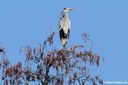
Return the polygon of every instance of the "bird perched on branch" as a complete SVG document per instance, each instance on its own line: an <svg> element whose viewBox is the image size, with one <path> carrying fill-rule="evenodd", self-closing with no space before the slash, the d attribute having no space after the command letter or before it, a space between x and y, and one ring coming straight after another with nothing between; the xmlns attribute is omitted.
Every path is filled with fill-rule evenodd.
<svg viewBox="0 0 128 85"><path fill-rule="evenodd" d="M63 47L65 47L68 41L70 32L71 25L70 20L68 16L68 12L74 9L70 8L64 8L61 14L61 17L59 23L59 31L60 39L62 43Z"/></svg>

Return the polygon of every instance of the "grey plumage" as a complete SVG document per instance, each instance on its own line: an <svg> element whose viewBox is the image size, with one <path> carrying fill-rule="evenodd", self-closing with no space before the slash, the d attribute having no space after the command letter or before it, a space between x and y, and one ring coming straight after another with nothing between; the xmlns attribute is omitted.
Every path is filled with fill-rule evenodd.
<svg viewBox="0 0 128 85"><path fill-rule="evenodd" d="M69 38L71 25L70 20L68 16L68 12L73 9L71 8L64 8L61 14L61 17L59 23L59 31L60 39L62 43L63 47L65 47L67 43Z"/></svg>

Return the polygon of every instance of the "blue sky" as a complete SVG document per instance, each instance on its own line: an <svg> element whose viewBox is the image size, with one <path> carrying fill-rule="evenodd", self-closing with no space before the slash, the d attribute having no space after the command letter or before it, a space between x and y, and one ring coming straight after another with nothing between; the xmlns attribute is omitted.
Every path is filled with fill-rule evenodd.
<svg viewBox="0 0 128 85"><path fill-rule="evenodd" d="M128 40L128 10L127 12L128 7L127 2L128 4L128 0L75 0L22 0L1 0L0 3L0 40L5 48L8 56L10 60L12 63L16 63L19 59L22 60L22 56L19 52L19 48L22 46L26 46L29 45L33 47L39 46L38 45L38 43L42 42L46 39L50 32L50 27L52 27L55 32L55 41L54 45L58 48L62 47L61 46L58 33L58 23L60 15L60 13L64 7L70 7L75 9L69 13L70 18L72 23L71 33L68 45L74 44L78 44L82 42L81 33L86 32L94 42L93 51L97 53L106 60L103 64L103 61L100 66L100 67L92 69L92 70L95 74L99 74L104 80L115 81L128 81L128 70L127 66L128 64L127 60L128 60L127 52L128 44L127 46ZM109 84L104 84L107 85Z"/></svg>

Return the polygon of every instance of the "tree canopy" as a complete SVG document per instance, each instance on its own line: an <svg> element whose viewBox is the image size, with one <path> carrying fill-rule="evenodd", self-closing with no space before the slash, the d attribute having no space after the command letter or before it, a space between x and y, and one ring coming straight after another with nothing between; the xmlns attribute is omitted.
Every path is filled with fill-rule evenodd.
<svg viewBox="0 0 128 85"><path fill-rule="evenodd" d="M25 58L24 62L21 62L20 60L14 65L11 64L8 58L4 49L5 48L1 46L0 49L1 57L0 68L2 71L2 81L4 84L5 85L18 85L20 84L31 85L31 81L33 83L35 82L39 84L40 85L66 85L64 84L73 85L77 84L82 85L86 85L86 82L89 82L93 84L91 85L97 85L97 83L103 84L103 80L98 76L91 76L88 66L95 65L98 67L100 63L101 57L97 54L92 52L92 47L88 50L87 50L86 46L86 42L89 41L91 45L92 46L93 46L93 43L89 38L86 33L83 33L82 36L84 44L82 45L73 45L59 49L55 48L50 48L48 51L47 48L53 45L54 41L54 32L51 32L49 37L42 43L39 44L39 47L33 48L31 48L31 46L22 47L20 50L20 51L23 55ZM90 63L89 64L89 65L86 64Z"/></svg>

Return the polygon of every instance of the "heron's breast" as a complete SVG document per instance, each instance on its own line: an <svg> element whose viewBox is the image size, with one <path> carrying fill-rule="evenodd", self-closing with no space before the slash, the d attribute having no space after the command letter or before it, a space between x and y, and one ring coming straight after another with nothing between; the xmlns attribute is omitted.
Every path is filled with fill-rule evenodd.
<svg viewBox="0 0 128 85"><path fill-rule="evenodd" d="M65 21L65 23L63 25L64 32L67 33L68 31L69 28L70 30L70 24L69 26L70 22L69 21Z"/></svg>
<svg viewBox="0 0 128 85"><path fill-rule="evenodd" d="M67 27L63 27L64 34L65 32L67 35L68 30Z"/></svg>

